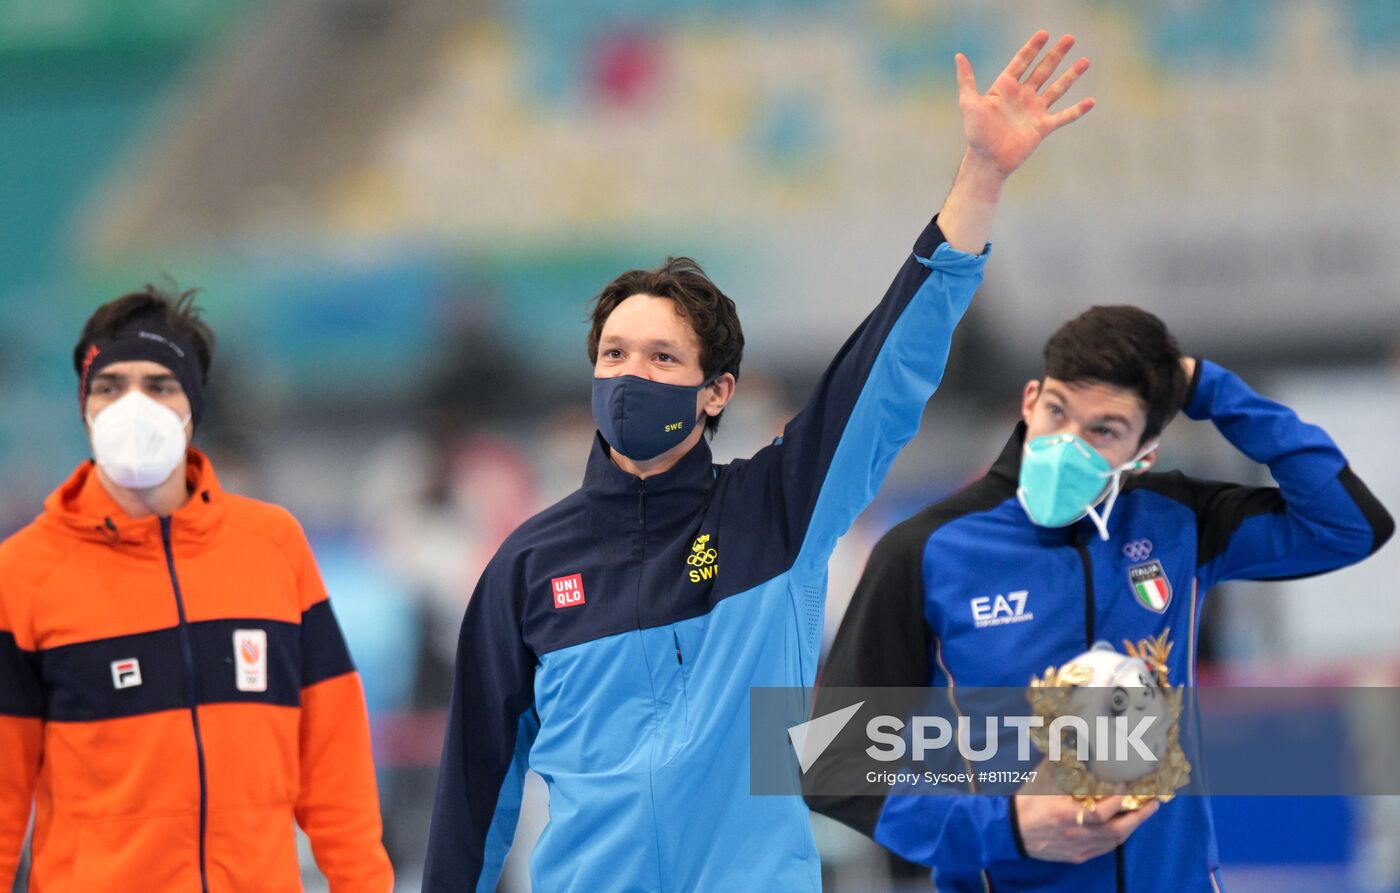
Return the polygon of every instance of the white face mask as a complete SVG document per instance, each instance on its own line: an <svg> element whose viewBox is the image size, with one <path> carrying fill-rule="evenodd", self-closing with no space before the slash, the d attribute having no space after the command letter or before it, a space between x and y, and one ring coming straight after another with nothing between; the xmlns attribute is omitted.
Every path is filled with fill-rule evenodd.
<svg viewBox="0 0 1400 893"><path fill-rule="evenodd" d="M88 419L91 444L96 462L111 480L121 487L138 490L149 489L165 482L177 468L186 452L187 444L184 428L190 416L182 420L174 411L141 393L134 390Z"/></svg>

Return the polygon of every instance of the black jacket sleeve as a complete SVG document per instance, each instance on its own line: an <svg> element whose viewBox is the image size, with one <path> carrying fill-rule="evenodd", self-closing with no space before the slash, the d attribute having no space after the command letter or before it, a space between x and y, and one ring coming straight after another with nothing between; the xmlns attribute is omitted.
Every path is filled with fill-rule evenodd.
<svg viewBox="0 0 1400 893"><path fill-rule="evenodd" d="M893 528L876 545L848 607L819 680L812 712L817 717L847 706L831 689L863 687L917 687L927 685L930 676L929 657L933 637L924 614L923 550L930 529L917 518ZM875 796L826 796L815 794L832 769L840 765L841 750L863 749L867 744L857 723L846 727L827 750L829 755L816 762L804 777L805 798L811 809L836 819L862 833L872 837L884 800Z"/></svg>

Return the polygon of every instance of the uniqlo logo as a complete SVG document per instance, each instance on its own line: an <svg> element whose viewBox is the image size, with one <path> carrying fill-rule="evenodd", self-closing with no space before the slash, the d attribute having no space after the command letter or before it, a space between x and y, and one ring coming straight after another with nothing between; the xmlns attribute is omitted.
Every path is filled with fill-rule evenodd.
<svg viewBox="0 0 1400 893"><path fill-rule="evenodd" d="M585 604L585 599L581 574L575 574L565 577L553 578L551 584L555 608L560 609Z"/></svg>

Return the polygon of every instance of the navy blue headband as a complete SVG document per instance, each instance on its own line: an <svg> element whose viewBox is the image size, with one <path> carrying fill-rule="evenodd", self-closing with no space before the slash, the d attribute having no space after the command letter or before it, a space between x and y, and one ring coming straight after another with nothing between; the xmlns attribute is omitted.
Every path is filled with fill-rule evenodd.
<svg viewBox="0 0 1400 893"><path fill-rule="evenodd" d="M203 411L204 375L195 344L171 331L162 318L144 314L111 337L97 339L86 348L80 371L80 404L85 412L89 383L104 368L114 363L130 361L150 361L168 368L180 383L190 402L192 422L198 427Z"/></svg>

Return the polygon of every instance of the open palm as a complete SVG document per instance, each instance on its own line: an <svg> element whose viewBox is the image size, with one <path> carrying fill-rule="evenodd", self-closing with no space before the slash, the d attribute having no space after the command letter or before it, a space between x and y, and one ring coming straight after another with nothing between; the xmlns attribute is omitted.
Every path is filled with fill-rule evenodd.
<svg viewBox="0 0 1400 893"><path fill-rule="evenodd" d="M1087 98L1064 110L1052 113L1051 108L1089 67L1089 59L1081 58L1045 88L1076 39L1069 35L1063 36L1032 70L1032 63L1049 39L1048 32L1040 31L1030 38L996 79L986 94L979 94L970 62L962 53L956 56L959 102L969 151L989 163L1004 175L1009 175L1030 156L1049 133L1080 118L1094 106L1094 99Z"/></svg>

